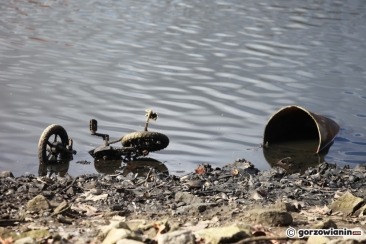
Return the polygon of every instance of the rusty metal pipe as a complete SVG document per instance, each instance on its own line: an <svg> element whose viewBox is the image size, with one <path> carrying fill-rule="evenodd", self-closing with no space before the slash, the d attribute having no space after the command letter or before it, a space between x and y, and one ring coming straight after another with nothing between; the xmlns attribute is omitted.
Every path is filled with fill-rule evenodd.
<svg viewBox="0 0 366 244"><path fill-rule="evenodd" d="M272 115L266 125L264 133L263 145L270 147L273 144L292 141L313 140L314 142L314 153L318 153L331 144L333 141L340 128L336 122L326 117L311 112L304 108L294 105L283 107L273 115Z"/></svg>

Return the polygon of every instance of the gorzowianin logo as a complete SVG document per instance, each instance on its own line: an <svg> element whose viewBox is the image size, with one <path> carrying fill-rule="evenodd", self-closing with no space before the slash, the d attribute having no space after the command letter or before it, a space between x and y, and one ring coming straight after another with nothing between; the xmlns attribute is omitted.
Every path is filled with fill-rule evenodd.
<svg viewBox="0 0 366 244"><path fill-rule="evenodd" d="M329 228L331 229L300 229L296 231L296 229L292 227L290 227L286 229L286 236L292 238L296 237L301 238L311 236L352 236L363 235L363 231L359 230L351 230L347 228L339 229Z"/></svg>
<svg viewBox="0 0 366 244"><path fill-rule="evenodd" d="M290 227L286 229L286 236L290 237L291 238L295 237L296 235L296 229L292 227Z"/></svg>

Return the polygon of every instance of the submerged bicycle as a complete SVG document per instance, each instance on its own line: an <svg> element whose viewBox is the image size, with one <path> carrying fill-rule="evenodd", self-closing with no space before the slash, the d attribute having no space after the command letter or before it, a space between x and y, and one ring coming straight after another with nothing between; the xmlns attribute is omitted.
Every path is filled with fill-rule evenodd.
<svg viewBox="0 0 366 244"><path fill-rule="evenodd" d="M91 135L102 137L104 142L102 145L89 151L89 154L96 159L113 160L122 158L125 161L129 161L138 157L143 156L147 156L151 152L162 150L168 146L169 140L167 136L161 133L148 131L148 127L150 119L155 120L158 118L158 115L151 110L146 110L146 116L147 118L145 124L144 131L138 131L130 133L118 139L113 141L109 141L109 135L105 134L97 133L97 121L93 119L90 122L90 127ZM121 142L122 147L113 147L110 145Z"/></svg>
<svg viewBox="0 0 366 244"><path fill-rule="evenodd" d="M97 133L97 120L91 119L89 124L89 128L92 135L103 138L103 144L89 151L90 155L97 160L122 160L126 162L135 160L141 156L145 156L152 152L161 150L165 148L169 145L169 138L164 134L157 132L148 131L148 127L150 119L155 120L158 118L158 114L153 112L152 110L146 110L146 119L144 131L136 131L123 136L116 140L109 141L109 134ZM73 148L73 140L68 135L65 129L61 125L53 124L47 127L43 132L39 140L38 147L38 156L40 165L48 165L56 162L71 161L76 152ZM121 142L121 146L115 147L111 145L119 142Z"/></svg>

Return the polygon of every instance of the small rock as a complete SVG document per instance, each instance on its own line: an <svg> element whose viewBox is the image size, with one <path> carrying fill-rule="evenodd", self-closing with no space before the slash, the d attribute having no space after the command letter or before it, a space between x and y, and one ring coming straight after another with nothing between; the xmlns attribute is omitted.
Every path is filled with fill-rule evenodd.
<svg viewBox="0 0 366 244"><path fill-rule="evenodd" d="M332 229L337 229L337 227L336 223L332 220L326 220L328 221L323 221L318 223L313 226L313 229L329 229L334 228Z"/></svg>
<svg viewBox="0 0 366 244"><path fill-rule="evenodd" d="M218 205L215 203L198 203L194 204L178 207L175 213L178 214L185 214L190 212L191 213L197 213L197 212L201 213L205 211L208 207L212 207Z"/></svg>
<svg viewBox="0 0 366 244"><path fill-rule="evenodd" d="M115 220L111 220L109 225L99 226L100 232L98 233L98 237L101 237L102 239L106 239L105 238L109 232L113 229L118 228L123 228L129 230L130 230L130 226L124 222L123 221Z"/></svg>
<svg viewBox="0 0 366 244"><path fill-rule="evenodd" d="M291 224L292 224L293 220L292 215L289 213L285 211L279 210L272 210L268 209L270 210L256 210L252 211L252 213L254 217L256 222L262 224L266 224L272 226L287 226Z"/></svg>
<svg viewBox="0 0 366 244"><path fill-rule="evenodd" d="M146 220L140 219L134 219L132 220L128 220L130 221L125 222L127 226L127 230L128 229L132 231L136 231L141 226L146 225Z"/></svg>
<svg viewBox="0 0 366 244"><path fill-rule="evenodd" d="M364 200L362 198L356 197L349 192L347 192L344 194L334 202L331 204L330 209L332 209L333 212L337 212L339 211L343 213L343 214L347 216L351 216L357 209L359 209L364 202Z"/></svg>
<svg viewBox="0 0 366 244"><path fill-rule="evenodd" d="M74 195L74 191L72 187L70 187L66 192L67 195L69 195L73 196Z"/></svg>
<svg viewBox="0 0 366 244"><path fill-rule="evenodd" d="M177 231L170 232L160 235L158 238L158 244L168 244L172 243L177 244L187 244L191 243L194 244L195 242L195 238L191 231L183 230L179 230Z"/></svg>
<svg viewBox="0 0 366 244"><path fill-rule="evenodd" d="M260 200L264 199L264 195L263 197L258 190L252 190L254 191L250 191L249 194L248 193L250 199L259 200Z"/></svg>
<svg viewBox="0 0 366 244"><path fill-rule="evenodd" d="M9 177L14 178L14 176L11 171L1 171L0 174L0 178L4 178Z"/></svg>
<svg viewBox="0 0 366 244"><path fill-rule="evenodd" d="M70 207L69 203L65 200L59 204L54 210L53 215L56 215L61 213L69 209Z"/></svg>
<svg viewBox="0 0 366 244"><path fill-rule="evenodd" d="M366 216L366 204L362 206L362 207L355 211L353 215L357 217L362 217Z"/></svg>
<svg viewBox="0 0 366 244"><path fill-rule="evenodd" d="M250 227L246 226L238 225L232 225L230 226L222 227L218 227L206 229L201 230L194 232L194 235L199 239L203 240L203 243L217 244L220 243L228 243L237 242L241 240L250 236Z"/></svg>
<svg viewBox="0 0 366 244"><path fill-rule="evenodd" d="M26 185L22 185L18 187L17 192L20 193L28 191L27 190L27 186Z"/></svg>
<svg viewBox="0 0 366 244"><path fill-rule="evenodd" d="M42 195L38 195L32 199L28 201L27 206L27 211L33 212L37 212L42 210L46 210L50 208L50 206L48 200Z"/></svg>
<svg viewBox="0 0 366 244"><path fill-rule="evenodd" d="M96 188L97 184L95 181L90 181L92 182L87 182L84 184L84 188L90 190Z"/></svg>
<svg viewBox="0 0 366 244"><path fill-rule="evenodd" d="M189 188L190 189L197 189L202 188L202 187L204 183L203 181L199 180L189 180L186 184Z"/></svg>
<svg viewBox="0 0 366 244"><path fill-rule="evenodd" d="M21 237L29 237L35 240L44 238L50 235L50 234L49 230L45 229L38 229L36 230L32 230L25 232L24 231L21 235Z"/></svg>
<svg viewBox="0 0 366 244"><path fill-rule="evenodd" d="M108 233L104 240L103 240L102 244L108 244L115 243L119 240L127 238L131 236L131 231L126 229L120 228L112 228Z"/></svg>
<svg viewBox="0 0 366 244"><path fill-rule="evenodd" d="M36 193L40 192L40 189L35 187L30 187L28 191L30 193Z"/></svg>
<svg viewBox="0 0 366 244"><path fill-rule="evenodd" d="M46 197L51 197L55 194L53 194L52 191L43 191L42 194L43 195Z"/></svg>
<svg viewBox="0 0 366 244"><path fill-rule="evenodd" d="M103 191L99 188L94 188L96 189L92 189L91 188L90 193L94 195L99 195L103 193Z"/></svg>
<svg viewBox="0 0 366 244"><path fill-rule="evenodd" d="M33 244L37 242L31 237L25 237L20 239L19 239L14 242L14 244Z"/></svg>
<svg viewBox="0 0 366 244"><path fill-rule="evenodd" d="M57 219L60 223L71 225L73 223L72 220L61 215L59 215L58 214Z"/></svg>
<svg viewBox="0 0 366 244"><path fill-rule="evenodd" d="M300 212L301 208L301 205L300 204L284 202L282 201L277 201L276 203L276 207L279 209L289 212Z"/></svg>
<svg viewBox="0 0 366 244"><path fill-rule="evenodd" d="M103 194L99 195L95 195L92 193L90 193L86 196L85 201L96 201L103 200L107 198L108 198L108 193Z"/></svg>

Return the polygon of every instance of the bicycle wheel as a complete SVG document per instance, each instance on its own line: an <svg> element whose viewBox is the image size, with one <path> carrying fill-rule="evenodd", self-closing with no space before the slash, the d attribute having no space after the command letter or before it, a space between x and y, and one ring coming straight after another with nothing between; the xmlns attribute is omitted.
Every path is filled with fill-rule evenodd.
<svg viewBox="0 0 366 244"><path fill-rule="evenodd" d="M155 132L143 131L139 131L141 132L135 132L125 135L122 140L122 145L125 147L133 147L137 149L138 150L146 150L149 152L158 151L163 149L167 147L169 143L169 138L165 135L161 133Z"/></svg>
<svg viewBox="0 0 366 244"><path fill-rule="evenodd" d="M39 161L41 165L45 165L52 162L57 162L58 160L62 160L63 155L64 156L63 152L65 151L69 139L66 130L61 126L56 124L52 124L47 127L43 132L39 140L38 147L38 155Z"/></svg>

